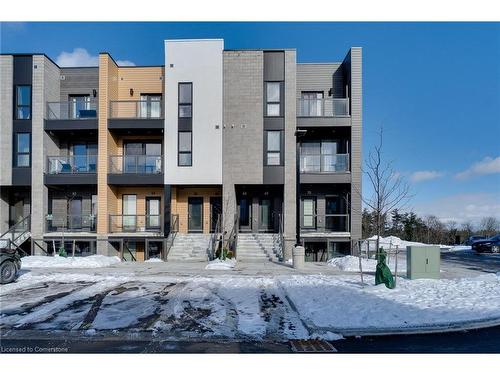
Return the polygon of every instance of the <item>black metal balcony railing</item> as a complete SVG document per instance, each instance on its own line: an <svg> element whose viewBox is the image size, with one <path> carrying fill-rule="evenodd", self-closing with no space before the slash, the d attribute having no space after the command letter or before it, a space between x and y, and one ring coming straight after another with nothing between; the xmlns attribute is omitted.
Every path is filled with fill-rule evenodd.
<svg viewBox="0 0 500 375"><path fill-rule="evenodd" d="M56 102L47 102L47 120L72 120L95 119L97 118L98 106L96 100L74 100L76 101Z"/></svg>
<svg viewBox="0 0 500 375"><path fill-rule="evenodd" d="M300 154L300 169L301 173L334 173L345 172L349 171L349 154Z"/></svg>
<svg viewBox="0 0 500 375"><path fill-rule="evenodd" d="M47 156L47 173L52 175L59 174L75 174L96 173L97 155L74 155L70 156Z"/></svg>
<svg viewBox="0 0 500 375"><path fill-rule="evenodd" d="M163 119L163 101L129 100L122 100L118 101L110 101L110 110L109 117L112 119Z"/></svg>
<svg viewBox="0 0 500 375"><path fill-rule="evenodd" d="M301 229L306 231L310 230L314 231L317 230L319 222L324 220L324 230L327 232L350 232L349 219L349 214L327 214L323 215L303 215Z"/></svg>
<svg viewBox="0 0 500 375"><path fill-rule="evenodd" d="M46 219L46 232L96 232L96 228L97 218L95 215L57 215L49 214Z"/></svg>
<svg viewBox="0 0 500 375"><path fill-rule="evenodd" d="M163 215L109 215L109 233L138 233L143 232L162 233L163 223Z"/></svg>
<svg viewBox="0 0 500 375"><path fill-rule="evenodd" d="M163 173L163 155L113 155L109 157L109 173L114 174L159 174Z"/></svg>
<svg viewBox="0 0 500 375"><path fill-rule="evenodd" d="M297 101L297 117L350 117L349 108L349 98L344 98L322 99L324 98L311 99L299 98Z"/></svg>

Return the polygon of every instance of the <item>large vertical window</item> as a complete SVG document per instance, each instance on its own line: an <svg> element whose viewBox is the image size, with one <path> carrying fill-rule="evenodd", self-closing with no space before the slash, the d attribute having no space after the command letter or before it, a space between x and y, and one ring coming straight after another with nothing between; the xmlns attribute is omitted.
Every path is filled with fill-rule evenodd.
<svg viewBox="0 0 500 375"><path fill-rule="evenodd" d="M301 116L312 117L323 116L324 112L323 101L324 94L321 90L317 92L301 92L301 107L299 110Z"/></svg>
<svg viewBox="0 0 500 375"><path fill-rule="evenodd" d="M267 131L267 138L266 161L266 165L273 166L277 166L281 165L281 131Z"/></svg>
<svg viewBox="0 0 500 375"><path fill-rule="evenodd" d="M23 85L21 86L16 86L16 119L31 119L31 86Z"/></svg>
<svg viewBox="0 0 500 375"><path fill-rule="evenodd" d="M183 131L178 133L178 166L192 166L192 132L188 131Z"/></svg>
<svg viewBox="0 0 500 375"><path fill-rule="evenodd" d="M281 82L266 82L266 116L280 116L281 110Z"/></svg>
<svg viewBox="0 0 500 375"><path fill-rule="evenodd" d="M29 133L15 133L15 150L14 165L17 167L30 167L30 162L31 134Z"/></svg>
<svg viewBox="0 0 500 375"><path fill-rule="evenodd" d="M161 98L162 98L161 94L141 94L140 108L139 115L140 118L161 118L162 114L161 107Z"/></svg>
<svg viewBox="0 0 500 375"><path fill-rule="evenodd" d="M192 118L192 83L179 83L178 102L178 114L179 118Z"/></svg>
<svg viewBox="0 0 500 375"><path fill-rule="evenodd" d="M303 197L302 200L303 211L302 222L302 228L313 229L316 227L316 199L313 197Z"/></svg>

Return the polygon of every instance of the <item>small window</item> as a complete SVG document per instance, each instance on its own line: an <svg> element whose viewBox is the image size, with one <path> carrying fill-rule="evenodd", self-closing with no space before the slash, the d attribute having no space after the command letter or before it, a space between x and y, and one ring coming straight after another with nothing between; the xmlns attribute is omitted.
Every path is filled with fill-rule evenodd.
<svg viewBox="0 0 500 375"><path fill-rule="evenodd" d="M266 82L266 116L280 116L281 110L281 82Z"/></svg>
<svg viewBox="0 0 500 375"><path fill-rule="evenodd" d="M178 166L192 166L192 132L179 132L178 145Z"/></svg>
<svg viewBox="0 0 500 375"><path fill-rule="evenodd" d="M178 102L178 114L179 118L192 118L192 83L179 83Z"/></svg>
<svg viewBox="0 0 500 375"><path fill-rule="evenodd" d="M277 165L281 165L281 131L267 131L267 151L266 164L270 166Z"/></svg>
<svg viewBox="0 0 500 375"><path fill-rule="evenodd" d="M16 133L15 142L15 167L30 167L30 163L31 133Z"/></svg>
<svg viewBox="0 0 500 375"><path fill-rule="evenodd" d="M16 86L16 119L21 120L27 119L31 119L31 86Z"/></svg>

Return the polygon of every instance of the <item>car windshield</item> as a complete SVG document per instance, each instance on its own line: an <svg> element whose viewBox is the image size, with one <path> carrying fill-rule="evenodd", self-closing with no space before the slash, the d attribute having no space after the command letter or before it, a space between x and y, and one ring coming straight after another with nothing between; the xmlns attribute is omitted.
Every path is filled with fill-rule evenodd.
<svg viewBox="0 0 500 375"><path fill-rule="evenodd" d="M500 234L498 235L497 235L493 237L489 238L491 239L489 240L498 241L500 240Z"/></svg>

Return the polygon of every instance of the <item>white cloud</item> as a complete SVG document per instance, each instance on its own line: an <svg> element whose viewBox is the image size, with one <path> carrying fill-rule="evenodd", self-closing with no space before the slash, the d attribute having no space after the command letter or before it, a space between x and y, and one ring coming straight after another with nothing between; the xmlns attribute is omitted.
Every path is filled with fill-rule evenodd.
<svg viewBox="0 0 500 375"><path fill-rule="evenodd" d="M455 175L455 179L464 180L476 176L500 173L500 156L496 157L497 158L486 157L482 160L474 164L469 168Z"/></svg>
<svg viewBox="0 0 500 375"><path fill-rule="evenodd" d="M444 174L443 172L435 171L416 171L410 175L410 181L416 183L424 181L432 180L443 176Z"/></svg>
<svg viewBox="0 0 500 375"><path fill-rule="evenodd" d="M479 193L457 194L442 198L430 200L424 203L419 204L415 204L414 211L421 215L434 215L444 221L450 221L463 222L469 220L478 223L483 217L492 216L500 219L500 192L496 193Z"/></svg>
<svg viewBox="0 0 500 375"><path fill-rule="evenodd" d="M96 55L91 55L86 49L82 48L76 48L71 52L61 52L56 59L57 64L62 67L87 67L89 66L94 67L98 67L99 57ZM120 66L135 66L134 62L127 60L116 60L116 63Z"/></svg>

